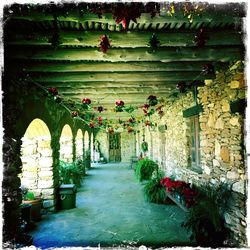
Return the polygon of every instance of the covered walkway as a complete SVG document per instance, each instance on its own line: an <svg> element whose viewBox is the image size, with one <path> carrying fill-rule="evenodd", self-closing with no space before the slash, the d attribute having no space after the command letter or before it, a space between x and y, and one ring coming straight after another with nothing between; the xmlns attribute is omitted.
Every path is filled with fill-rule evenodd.
<svg viewBox="0 0 250 250"><path fill-rule="evenodd" d="M78 190L77 197L76 208L69 210L61 211L57 213L43 216L42 221L38 223L36 228L32 233L34 240L34 245L42 248L66 246L99 246L134 246L145 245L148 247L152 247L190 245L188 233L180 226L186 214L178 207L174 205L161 205L144 202L142 187L135 179L134 172L129 168L128 164L102 164L93 166L84 179L82 187Z"/></svg>

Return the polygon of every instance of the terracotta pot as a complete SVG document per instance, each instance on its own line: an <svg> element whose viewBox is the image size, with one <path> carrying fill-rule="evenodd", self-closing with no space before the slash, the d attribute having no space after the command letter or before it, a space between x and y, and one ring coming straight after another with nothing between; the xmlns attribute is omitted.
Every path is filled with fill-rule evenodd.
<svg viewBox="0 0 250 250"><path fill-rule="evenodd" d="M31 210L31 220L33 221L37 221L41 220L41 211L42 203L42 199L38 198L34 200L23 200L22 203L25 204L30 204L32 205Z"/></svg>

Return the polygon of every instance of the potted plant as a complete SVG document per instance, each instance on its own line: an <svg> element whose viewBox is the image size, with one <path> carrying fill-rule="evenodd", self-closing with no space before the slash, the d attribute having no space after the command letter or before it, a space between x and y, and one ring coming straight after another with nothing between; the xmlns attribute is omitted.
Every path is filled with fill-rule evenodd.
<svg viewBox="0 0 250 250"><path fill-rule="evenodd" d="M156 173L145 185L143 189L146 201L156 203L161 204L165 203L166 198L165 187L160 184L160 180L163 178L164 174L160 172L156 171Z"/></svg>
<svg viewBox="0 0 250 250"><path fill-rule="evenodd" d="M140 182L145 180L149 180L151 177L153 173L158 167L157 163L152 160L148 159L149 158L145 158L143 159L138 161L136 165L135 170L136 177Z"/></svg>
<svg viewBox="0 0 250 250"><path fill-rule="evenodd" d="M228 195L230 194L228 189L225 189L225 186L220 186L216 188L212 188L209 186L205 186L200 189L199 200L198 198L197 204L189 208L189 213L186 214L186 221L181 225L191 231L190 239L196 241L197 245L204 247L222 247L228 235L228 231L225 226L224 222L223 213L227 206L227 201L230 196Z"/></svg>
<svg viewBox="0 0 250 250"><path fill-rule="evenodd" d="M82 186L81 185L81 183L83 176L83 172L82 174L83 169L82 164L78 164L74 162L73 163L69 163L62 161L60 161L59 170L59 174L61 183L66 184L74 184L78 187Z"/></svg>
<svg viewBox="0 0 250 250"><path fill-rule="evenodd" d="M31 214L30 215L31 217L29 218L33 221L37 221L41 220L41 216L42 200L40 197L35 197L34 193L27 190L29 189L25 187L21 187L22 193L22 199L23 197L22 203L25 204L30 204L32 205L30 211Z"/></svg>

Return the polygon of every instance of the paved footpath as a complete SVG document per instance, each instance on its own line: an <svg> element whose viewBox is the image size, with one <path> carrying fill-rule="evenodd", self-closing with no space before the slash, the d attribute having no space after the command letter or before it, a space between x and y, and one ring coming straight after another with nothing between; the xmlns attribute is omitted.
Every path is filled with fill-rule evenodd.
<svg viewBox="0 0 250 250"><path fill-rule="evenodd" d="M162 247L183 246L190 246L188 233L180 226L185 217L185 212L175 205L161 205L145 202L142 189L144 187L136 181L134 171L129 168L128 164L112 164L95 164L93 168L88 171L88 175L84 177L82 187L78 189L77 195L76 208L68 210L60 211L54 214L44 215L42 219L31 233L34 238L34 246L41 248L75 246L108 247L112 247L116 249L123 246L133 246L137 247L141 245L154 248Z"/></svg>

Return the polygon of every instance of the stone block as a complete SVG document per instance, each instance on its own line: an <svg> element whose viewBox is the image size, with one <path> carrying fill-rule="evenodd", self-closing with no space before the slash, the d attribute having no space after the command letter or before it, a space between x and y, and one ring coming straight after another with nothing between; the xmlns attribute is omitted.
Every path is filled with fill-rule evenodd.
<svg viewBox="0 0 250 250"><path fill-rule="evenodd" d="M225 162L229 162L230 160L230 155L229 151L227 147L222 147L220 151L220 155L221 159Z"/></svg>
<svg viewBox="0 0 250 250"><path fill-rule="evenodd" d="M37 158L35 157L29 157L25 156L27 157L22 156L21 159L21 160L24 166L24 164L25 164L29 166L37 166L38 164Z"/></svg>
<svg viewBox="0 0 250 250"><path fill-rule="evenodd" d="M230 106L228 101L226 100L222 100L221 103L222 107L221 105L222 109L222 111L225 112L229 112L230 110Z"/></svg>
<svg viewBox="0 0 250 250"><path fill-rule="evenodd" d="M26 171L24 172L23 173L23 178L30 179L37 178L37 172L30 172Z"/></svg>
<svg viewBox="0 0 250 250"><path fill-rule="evenodd" d="M41 192L44 197L54 195L54 189L52 188L48 189L42 189L42 191Z"/></svg>
<svg viewBox="0 0 250 250"><path fill-rule="evenodd" d="M237 89L242 87L242 84L240 80L232 80L229 84L230 88L233 89Z"/></svg>
<svg viewBox="0 0 250 250"><path fill-rule="evenodd" d="M22 149L22 155L26 156L36 154L37 152L37 145L28 145L23 148Z"/></svg>
<svg viewBox="0 0 250 250"><path fill-rule="evenodd" d="M39 160L39 166L44 167L49 167L53 165L53 162L52 157L41 157Z"/></svg>
<svg viewBox="0 0 250 250"><path fill-rule="evenodd" d="M215 156L218 156L216 157L220 156L221 150L221 146L218 140L215 140Z"/></svg>
<svg viewBox="0 0 250 250"><path fill-rule="evenodd" d="M43 207L45 208L49 208L54 207L55 203L54 205L54 200L46 200L44 201L43 202Z"/></svg>
<svg viewBox="0 0 250 250"><path fill-rule="evenodd" d="M54 187L53 186L53 180L39 180L38 183L38 188L45 189Z"/></svg>
<svg viewBox="0 0 250 250"><path fill-rule="evenodd" d="M41 148L50 148L51 146L51 141L49 140L39 140L38 143L38 147Z"/></svg>
<svg viewBox="0 0 250 250"><path fill-rule="evenodd" d="M222 119L223 118L218 118L215 124L215 128L218 129L224 129L224 123Z"/></svg>
<svg viewBox="0 0 250 250"><path fill-rule="evenodd" d="M227 178L230 179L238 179L239 177L239 176L238 172L232 171L228 171L227 174Z"/></svg>
<svg viewBox="0 0 250 250"><path fill-rule="evenodd" d="M53 175L53 171L44 171L43 169L38 173L39 177L51 177L52 179Z"/></svg>
<svg viewBox="0 0 250 250"><path fill-rule="evenodd" d="M210 175L211 171L211 169L209 167L205 165L203 169L204 169L204 173L208 175Z"/></svg>
<svg viewBox="0 0 250 250"><path fill-rule="evenodd" d="M46 156L44 157L48 156L52 156L52 150L50 149L42 149L42 150L38 148L39 153L40 151L41 156Z"/></svg>
<svg viewBox="0 0 250 250"><path fill-rule="evenodd" d="M30 166L26 164L24 165L23 166L22 170L23 168L23 172L38 172L39 170L40 169L36 166Z"/></svg>
<svg viewBox="0 0 250 250"><path fill-rule="evenodd" d="M218 160L217 159L213 159L213 166L216 167L220 167L220 164Z"/></svg>
<svg viewBox="0 0 250 250"><path fill-rule="evenodd" d="M240 126L239 119L238 117L234 117L230 119L229 122L232 126Z"/></svg>

